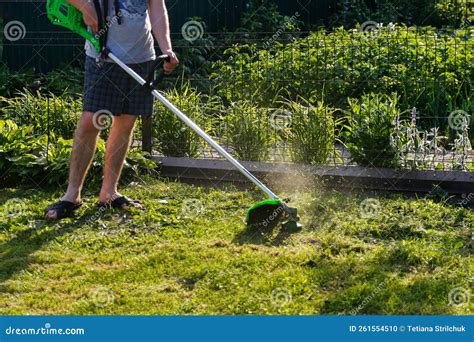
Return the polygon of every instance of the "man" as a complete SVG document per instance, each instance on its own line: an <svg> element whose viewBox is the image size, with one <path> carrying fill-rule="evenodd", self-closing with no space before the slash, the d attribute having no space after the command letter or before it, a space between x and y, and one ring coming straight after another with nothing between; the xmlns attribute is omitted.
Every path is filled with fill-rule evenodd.
<svg viewBox="0 0 474 342"><path fill-rule="evenodd" d="M85 178L94 156L100 127L95 121L98 113L112 113L114 119L107 142L103 180L99 198L99 205L120 208L134 207L140 209L144 209L138 202L122 196L117 189L124 161L128 152L137 116L150 116L153 111L153 98L149 91L145 91L140 85L115 64L107 61L101 65L95 63L98 54L90 43L86 41L86 54L83 105L83 112L76 131L70 163L69 182L66 193L60 201L47 208L46 217L52 220L58 220L72 215L74 211L82 205L81 194ZM170 57L170 62L164 62L164 74L169 74L179 65L179 61L172 49L167 9L164 0L109 0L109 7L107 11L107 47L119 58L143 77L149 73L153 66L153 61L156 57L154 49L153 33L163 53ZM67 0L71 4L83 13L85 24L96 34L102 34L93 0Z"/></svg>

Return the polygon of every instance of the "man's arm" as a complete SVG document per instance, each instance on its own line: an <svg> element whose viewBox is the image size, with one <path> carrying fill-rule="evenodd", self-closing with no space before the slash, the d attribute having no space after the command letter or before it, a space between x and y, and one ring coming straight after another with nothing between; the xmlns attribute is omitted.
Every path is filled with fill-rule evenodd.
<svg viewBox="0 0 474 342"><path fill-rule="evenodd" d="M175 68L179 65L179 61L177 57L173 51L171 42L170 33L168 14L167 9L165 4L165 0L149 0L149 12L152 28L153 33L158 43L163 54L168 55L171 59L170 63L165 62L164 69L166 74L171 74Z"/></svg>
<svg viewBox="0 0 474 342"><path fill-rule="evenodd" d="M82 12L84 19L85 24L92 29L93 32L96 33L99 31L98 18L93 2L93 0L66 0L69 4L75 7Z"/></svg>

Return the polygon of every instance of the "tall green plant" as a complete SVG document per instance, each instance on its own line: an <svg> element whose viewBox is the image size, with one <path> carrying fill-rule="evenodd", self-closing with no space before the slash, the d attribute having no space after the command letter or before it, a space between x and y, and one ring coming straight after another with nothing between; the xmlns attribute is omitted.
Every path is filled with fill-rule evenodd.
<svg viewBox="0 0 474 342"><path fill-rule="evenodd" d="M268 110L259 108L254 103L247 101L240 101L242 102L233 103L227 108L227 112L223 115L221 119L223 127L223 132L230 148L239 159L249 161L260 161L267 160L270 150L273 145L274 139L271 127L269 121Z"/></svg>
<svg viewBox="0 0 474 342"><path fill-rule="evenodd" d="M26 90L16 97L9 98L5 97L0 97L0 101L5 105L1 108L2 118L9 119L20 125L33 125L35 134L43 134L52 133L67 139L72 138L79 118L82 110L82 104L80 99L74 98L67 96L58 96L51 94L47 96L38 92L34 94Z"/></svg>
<svg viewBox="0 0 474 342"><path fill-rule="evenodd" d="M420 110L422 128L427 129L436 126L443 130L447 127L448 105L458 109L472 92L472 79L474 75L474 36L467 30L449 30L441 32L431 28L408 27L401 25L374 26L374 32L366 32L361 27L351 30L337 29L331 32L322 30L311 33L308 37L286 45L278 44L272 45L266 50L260 50L254 45L233 46L227 50L225 59L215 64L214 78L218 95L228 101L238 101L237 97L258 102L260 106L271 107L274 96L279 93L294 101L302 94L314 103L323 100L328 104L337 108L348 109L347 97L358 98L370 92L390 93L397 92L400 96L400 107L409 109L415 106Z"/></svg>
<svg viewBox="0 0 474 342"><path fill-rule="evenodd" d="M201 138L193 131L184 124L176 115L171 112L161 103L157 102L155 108L155 112L153 128L153 137L159 152L166 156L173 157L198 157L201 153L204 146ZM168 99L200 126L207 131L211 130L212 122L211 118L206 116L206 103L202 101L202 95L187 84L180 90L173 89L167 92L166 95Z"/></svg>
<svg viewBox="0 0 474 342"><path fill-rule="evenodd" d="M334 109L326 106L323 102L319 102L316 106L306 106L292 101L289 105L289 109L292 114L291 126L289 138L292 160L297 163L301 163L313 165L318 165L325 164L329 158L335 151L335 132Z"/></svg>
<svg viewBox="0 0 474 342"><path fill-rule="evenodd" d="M346 139L346 144L353 160L358 164L364 166L387 167L398 167L397 148L393 142L395 123L396 116L401 114L398 108L398 95L391 96L372 93L361 97L361 99L349 99L350 110L348 112L348 131Z"/></svg>

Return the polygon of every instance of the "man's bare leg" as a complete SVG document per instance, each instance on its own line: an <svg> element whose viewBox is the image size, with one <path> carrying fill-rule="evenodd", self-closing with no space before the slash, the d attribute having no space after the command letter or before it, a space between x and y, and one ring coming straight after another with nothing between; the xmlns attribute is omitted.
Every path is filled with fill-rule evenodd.
<svg viewBox="0 0 474 342"><path fill-rule="evenodd" d="M75 203L79 203L85 178L89 169L95 153L97 143L97 139L100 131L94 126L93 121L94 113L88 112L83 112L74 136L74 140L72 152L70 160L68 187L65 196L60 200ZM57 219L57 213L54 209L47 212L47 218L53 220Z"/></svg>
<svg viewBox="0 0 474 342"><path fill-rule="evenodd" d="M104 175L103 182L99 197L99 203L108 203L121 196L118 192L118 185L126 156L130 146L137 117L133 115L120 115L122 116L115 117L112 129L108 138L105 158ZM134 204L135 207L140 208L142 207L138 204Z"/></svg>

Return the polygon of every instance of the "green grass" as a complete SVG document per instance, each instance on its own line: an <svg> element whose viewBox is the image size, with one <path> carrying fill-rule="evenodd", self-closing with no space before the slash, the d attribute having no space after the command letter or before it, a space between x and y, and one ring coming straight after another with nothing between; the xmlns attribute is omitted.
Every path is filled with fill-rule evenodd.
<svg viewBox="0 0 474 342"><path fill-rule="evenodd" d="M422 199L404 199L399 196L391 196L369 201L355 195L315 190L311 193L291 193L295 204L300 207L305 227L301 233L289 234L277 231L265 234L246 230L243 220L246 208L260 197L256 194L232 190L213 190L150 179L145 183L128 185L122 192L139 200L148 207L148 211L128 213L116 211L99 212L92 196L75 218L56 223L46 222L41 217L44 208L60 196L59 192L23 189L0 189L0 314L166 314L352 314L402 314L473 314L474 304L455 305L461 295L470 294L470 276L473 270L471 230L474 225L474 212Z"/></svg>

